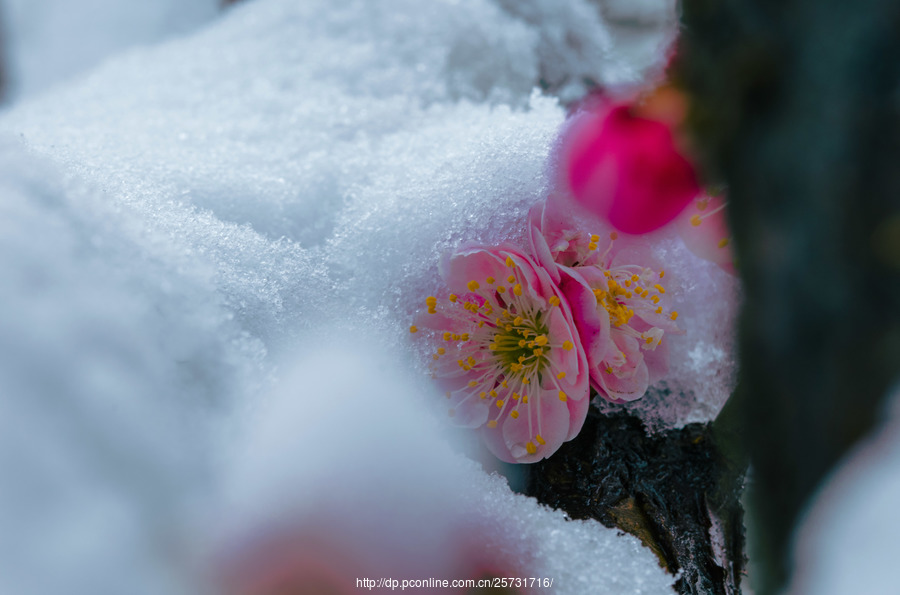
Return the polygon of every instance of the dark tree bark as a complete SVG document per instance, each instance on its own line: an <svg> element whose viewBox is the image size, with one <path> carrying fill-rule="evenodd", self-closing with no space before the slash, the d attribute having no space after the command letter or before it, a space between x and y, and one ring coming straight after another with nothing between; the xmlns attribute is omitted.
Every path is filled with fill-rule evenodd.
<svg viewBox="0 0 900 595"><path fill-rule="evenodd" d="M759 546L751 552L760 594L774 593L790 576L790 540L798 518L817 486L848 448L871 429L888 386L900 369L900 2L886 0L683 0L683 29L675 75L693 98L689 121L707 170L728 186L730 216L745 297L741 320L741 400L735 405L745 422L745 444L752 456L754 476L750 502Z"/></svg>
<svg viewBox="0 0 900 595"><path fill-rule="evenodd" d="M580 434L550 458L529 467L528 492L543 503L565 510L572 518L591 518L639 537L658 557L661 565L672 574L682 572L676 586L682 595L731 595L740 592L740 582L744 567L742 511L740 503L744 467L742 459L727 458L719 447L719 433L711 425L692 424L682 429L648 435L641 421L626 413L606 417L592 409Z"/></svg>

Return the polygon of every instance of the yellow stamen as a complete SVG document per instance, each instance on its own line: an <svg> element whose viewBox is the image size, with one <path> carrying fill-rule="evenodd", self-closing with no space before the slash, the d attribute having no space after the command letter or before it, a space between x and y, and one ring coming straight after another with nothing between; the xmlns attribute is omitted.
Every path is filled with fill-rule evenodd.
<svg viewBox="0 0 900 595"><path fill-rule="evenodd" d="M496 281L495 280L493 277L489 276L485 279L488 284L492 284Z"/></svg>
<svg viewBox="0 0 900 595"><path fill-rule="evenodd" d="M513 268L516 265L510 255L506 259L505 263L507 267Z"/></svg>
<svg viewBox="0 0 900 595"><path fill-rule="evenodd" d="M718 243L718 247L721 248L719 249L724 248L729 244L730 240L727 238L722 238Z"/></svg>
<svg viewBox="0 0 900 595"><path fill-rule="evenodd" d="M414 325L413 325L409 327L409 329L410 333L414 333L418 332L418 328Z"/></svg>
<svg viewBox="0 0 900 595"><path fill-rule="evenodd" d="M521 284L516 284L513 288L513 293L517 296L521 296L522 294L522 288Z"/></svg>
<svg viewBox="0 0 900 595"><path fill-rule="evenodd" d="M533 443L529 441L526 445L526 449L528 453L528 454L532 454L532 455L536 453L536 447Z"/></svg>
<svg viewBox="0 0 900 595"><path fill-rule="evenodd" d="M559 397L560 401L565 402L568 400L567 397L566 393L563 391L559 391Z"/></svg>
<svg viewBox="0 0 900 595"><path fill-rule="evenodd" d="M455 294L450 294L448 300L449 298L449 301L454 303L457 302L458 298L459 297Z"/></svg>
<svg viewBox="0 0 900 595"><path fill-rule="evenodd" d="M544 445L547 443L545 441L539 434L534 437L539 444Z"/></svg>
<svg viewBox="0 0 900 595"><path fill-rule="evenodd" d="M519 415L518 411L514 410L510 412L510 414L513 419L517 419L519 416Z"/></svg>
<svg viewBox="0 0 900 595"><path fill-rule="evenodd" d="M562 379L566 377L566 372L560 372L556 375L558 379Z"/></svg>
<svg viewBox="0 0 900 595"><path fill-rule="evenodd" d="M697 226L701 225L702 221L701 217L698 215L693 215L690 219L690 221L691 225L696 227Z"/></svg>
<svg viewBox="0 0 900 595"><path fill-rule="evenodd" d="M497 407L502 409L502 408L504 405L504 401L502 400L498 400L497 399L496 404Z"/></svg>
<svg viewBox="0 0 900 595"><path fill-rule="evenodd" d="M562 347L564 350L569 351L573 349L574 347L573 343L567 340L563 343Z"/></svg>
<svg viewBox="0 0 900 595"><path fill-rule="evenodd" d="M659 293L664 294L666 293L666 291L664 287L659 284L655 284L654 287Z"/></svg>
<svg viewBox="0 0 900 595"><path fill-rule="evenodd" d="M548 339L546 335L539 335L534 339L534 343L539 346L543 346L547 344L548 343Z"/></svg>
<svg viewBox="0 0 900 595"><path fill-rule="evenodd" d="M678 316L678 312L677 311L673 311L670 316L671 320L676 320Z"/></svg>
<svg viewBox="0 0 900 595"><path fill-rule="evenodd" d="M558 297L554 295L549 298L549 302L551 306L559 306L561 302L559 298Z"/></svg>
<svg viewBox="0 0 900 595"><path fill-rule="evenodd" d="M495 420L489 420L487 423L487 427L492 429L497 427L497 421Z"/></svg>
<svg viewBox="0 0 900 595"><path fill-rule="evenodd" d="M468 289L473 292L477 290L480 286L478 282L474 280L471 280L467 285Z"/></svg>

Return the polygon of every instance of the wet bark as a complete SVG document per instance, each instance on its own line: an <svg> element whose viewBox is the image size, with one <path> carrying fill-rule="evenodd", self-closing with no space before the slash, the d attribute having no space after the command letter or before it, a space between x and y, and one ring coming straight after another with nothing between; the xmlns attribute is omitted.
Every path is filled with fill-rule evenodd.
<svg viewBox="0 0 900 595"><path fill-rule="evenodd" d="M798 517L821 481L842 455L876 423L885 391L900 369L900 166L900 4L892 0L683 0L683 28L676 75L692 97L690 125L708 172L728 186L730 216L744 291L740 346L743 396L736 405L744 422L744 444L752 456L754 476L750 502L757 547L752 552L757 594L775 593L790 577L790 542Z"/></svg>

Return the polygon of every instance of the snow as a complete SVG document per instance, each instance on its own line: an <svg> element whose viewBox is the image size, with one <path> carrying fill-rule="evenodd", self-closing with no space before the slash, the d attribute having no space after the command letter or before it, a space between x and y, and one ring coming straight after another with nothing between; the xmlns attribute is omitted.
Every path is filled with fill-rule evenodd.
<svg viewBox="0 0 900 595"><path fill-rule="evenodd" d="M3 25L5 66L9 67L9 93L15 99L23 99L37 94L94 66L113 54L132 47L151 44L171 36L188 32L213 19L218 13L218 0L81 0L1 0L0 5L0 21Z"/></svg>
<svg viewBox="0 0 900 595"><path fill-rule="evenodd" d="M213 516L212 526L220 527L215 554L230 583L247 581L255 566L248 563L269 539L284 542L287 530L295 541L318 539L341 551L343 568L374 570L369 576L398 578L480 578L485 571L498 576L553 578L553 593L578 595L587 592L620 593L669 593L674 578L660 569L653 553L632 536L624 536L593 521L568 521L563 513L538 505L534 500L511 492L504 478L486 475L479 466L450 449L441 425L413 395L425 393L439 398L422 378L389 372L398 353L384 353L382 344L355 336L333 337L304 352L273 396L253 417L250 430L228 448L235 453L227 474L225 504ZM318 532L323 523L327 525L327 538ZM328 399L310 399L317 394L328 394ZM544 592L548 589L534 588L522 592Z"/></svg>
<svg viewBox="0 0 900 595"><path fill-rule="evenodd" d="M464 240L522 239L525 212L548 188L546 159L565 113L558 101L582 93L587 82L634 84L652 67L614 45L597 8L589 2L495 2L480 0L353 2L263 0L241 3L213 20L194 3L157 3L155 8L190 27L156 26L152 17L105 26L107 61L70 82L38 94L36 89L75 72L41 60L20 62L34 82L0 117L0 372L0 593L194 594L203 575L196 550L225 555L268 522L310 518L309 505L329 499L334 540L342 519L358 510L373 531L387 523L411 527L426 514L438 535L459 520L503 554L496 563L560 580L559 592L666 593L672 581L634 539L539 506L446 449L429 419L408 412L432 400L407 340L409 320L424 296L435 291L438 256ZM681 382L729 357L696 340L684 350ZM706 292L723 281L701 263L684 261L685 291ZM443 542L420 537L395 543L398 552L439 552ZM77 20L79 5L46 2L56 21ZM207 21L210 26L151 47L122 48L171 36ZM32 43L57 26L37 15ZM382 494L370 485L380 477L393 479ZM682 390L697 398L704 378Z"/></svg>
<svg viewBox="0 0 900 595"><path fill-rule="evenodd" d="M852 450L841 464L823 484L800 523L795 539L794 552L797 568L789 593L825 595L844 593L886 593L889 585L896 587L896 562L900 549L897 536L900 532L900 510L897 505L900 500L900 387L895 387L890 396L881 427Z"/></svg>

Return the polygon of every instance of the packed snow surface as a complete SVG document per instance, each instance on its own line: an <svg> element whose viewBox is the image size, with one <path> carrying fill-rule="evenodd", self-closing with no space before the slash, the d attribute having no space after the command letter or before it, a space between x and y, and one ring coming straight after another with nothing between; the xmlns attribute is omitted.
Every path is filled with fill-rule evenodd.
<svg viewBox="0 0 900 595"><path fill-rule="evenodd" d="M383 2L259 0L239 4L193 35L117 55L68 85L17 103L0 116L0 358L0 592L22 594L194 594L219 573L216 560L238 556L276 519L294 519L302 536L313 519L308 503L329 501L322 514L339 546L349 519L358 519L362 543L386 526L417 527L428 517L437 536L465 525L497 554L492 570L555 578L553 593L667 593L672 580L634 539L539 506L449 451L422 407L434 400L406 328L423 299L438 289L437 259L463 241L522 241L526 213L548 190L547 158L566 112L558 100L576 97L591 84L636 85L648 69L614 44L596 4L586 1L392 0ZM714 416L734 382L730 321L734 280L664 237L656 249L667 258L687 334L673 354L669 400L659 398L641 414L662 427ZM436 561L448 542L399 530L384 559L398 561L411 551ZM347 566L374 562L360 551ZM671 6L657 21L671 24Z"/></svg>

